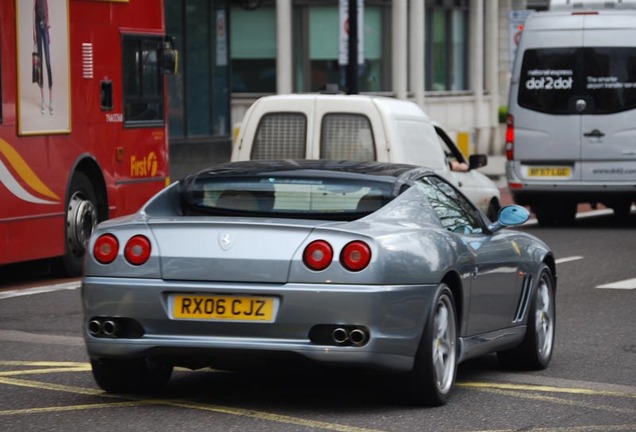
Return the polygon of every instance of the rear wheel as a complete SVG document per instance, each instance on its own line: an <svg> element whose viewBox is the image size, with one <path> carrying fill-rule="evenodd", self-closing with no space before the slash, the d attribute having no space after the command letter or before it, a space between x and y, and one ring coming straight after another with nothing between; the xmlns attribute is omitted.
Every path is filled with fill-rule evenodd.
<svg viewBox="0 0 636 432"><path fill-rule="evenodd" d="M533 300L530 306L525 338L521 344L513 349L497 353L500 363L505 367L526 370L541 370L547 367L552 357L555 335L555 324L556 316L554 282L552 273L548 267L544 265L539 275L539 279Z"/></svg>
<svg viewBox="0 0 636 432"><path fill-rule="evenodd" d="M65 244L65 253L62 259L62 266L65 274L72 277L78 276L82 275L84 257L88 241L98 221L97 200L94 189L87 175L82 172L76 172L71 181L66 209Z"/></svg>
<svg viewBox="0 0 636 432"><path fill-rule="evenodd" d="M441 283L437 291L416 355L414 368L407 377L406 386L411 401L417 405L438 406L445 404L451 392L455 379L457 364L457 326L456 311L453 296L447 285Z"/></svg>
<svg viewBox="0 0 636 432"><path fill-rule="evenodd" d="M104 391L115 393L153 393L163 389L169 380L172 373L173 367L143 359L124 360L120 359L91 359L92 372L96 382Z"/></svg>

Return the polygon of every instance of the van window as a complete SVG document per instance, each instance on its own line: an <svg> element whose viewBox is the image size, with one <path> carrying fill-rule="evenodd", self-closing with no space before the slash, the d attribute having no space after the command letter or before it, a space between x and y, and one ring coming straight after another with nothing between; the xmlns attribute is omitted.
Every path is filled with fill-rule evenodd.
<svg viewBox="0 0 636 432"><path fill-rule="evenodd" d="M369 161L376 160L374 139L369 119L365 115L353 114L334 113L325 115L322 120L320 158L323 159L340 160Z"/></svg>
<svg viewBox="0 0 636 432"><path fill-rule="evenodd" d="M263 116L259 123L253 144L252 150L251 159L304 159L306 156L306 138L307 120L304 114L296 113L271 113Z"/></svg>
<svg viewBox="0 0 636 432"><path fill-rule="evenodd" d="M554 114L611 114L636 108L636 47L587 47L585 48L566 48L528 49L524 54L519 85L518 102L520 106L539 112ZM576 103L582 100L584 104Z"/></svg>

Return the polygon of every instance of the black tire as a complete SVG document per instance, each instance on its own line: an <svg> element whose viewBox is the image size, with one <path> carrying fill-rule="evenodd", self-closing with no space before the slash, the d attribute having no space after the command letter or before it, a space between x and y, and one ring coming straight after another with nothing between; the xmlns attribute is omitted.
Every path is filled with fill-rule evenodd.
<svg viewBox="0 0 636 432"><path fill-rule="evenodd" d="M96 225L99 221L97 197L92 184L87 175L82 172L76 172L73 176L66 201L65 216L65 253L61 260L61 271L65 276L76 277L82 275L84 258L88 241Z"/></svg>
<svg viewBox="0 0 636 432"><path fill-rule="evenodd" d="M541 370L546 368L551 360L554 346L556 317L555 296L555 287L553 275L549 268L544 265L540 272L536 288L529 308L525 338L521 344L515 348L497 353L500 364L506 368L524 370Z"/></svg>
<svg viewBox="0 0 636 432"><path fill-rule="evenodd" d="M414 368L407 376L405 382L409 401L419 406L440 406L445 404L453 388L457 369L457 322L455 302L452 294L448 286L442 283L438 288L428 315L423 334L416 354Z"/></svg>
<svg viewBox="0 0 636 432"><path fill-rule="evenodd" d="M171 365L167 365L154 362L144 359L125 360L117 359L92 359L91 363L93 376L96 382L101 388L107 392L116 393L155 393L164 388L170 378L173 368Z"/></svg>
<svg viewBox="0 0 636 432"><path fill-rule="evenodd" d="M495 199L492 199L489 204L487 211L487 215L491 222L494 222L498 220L498 216L500 209L501 211L501 206L499 202Z"/></svg>

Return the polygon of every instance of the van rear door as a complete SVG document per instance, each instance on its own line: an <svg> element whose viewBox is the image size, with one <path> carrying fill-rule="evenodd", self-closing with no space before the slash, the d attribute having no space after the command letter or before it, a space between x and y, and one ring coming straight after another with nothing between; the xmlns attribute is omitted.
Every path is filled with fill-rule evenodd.
<svg viewBox="0 0 636 432"><path fill-rule="evenodd" d="M584 58L586 90L589 98L587 107L582 116L582 181L627 181L636 179L636 26L636 15L632 14L623 21L616 16L612 17L612 28L607 28L608 20L600 15L592 15L587 17L584 39L585 48L583 54Z"/></svg>
<svg viewBox="0 0 636 432"><path fill-rule="evenodd" d="M537 17L533 22L532 28L526 28L522 37L520 49L523 54L514 75L519 77L518 81L517 102L519 109L515 116L515 158L522 163L519 174L522 178L542 180L560 179L567 180L581 180L578 166L581 156L581 115L575 111L576 89L582 79L579 54L583 43L583 32L580 25L580 18L564 14L559 20Z"/></svg>

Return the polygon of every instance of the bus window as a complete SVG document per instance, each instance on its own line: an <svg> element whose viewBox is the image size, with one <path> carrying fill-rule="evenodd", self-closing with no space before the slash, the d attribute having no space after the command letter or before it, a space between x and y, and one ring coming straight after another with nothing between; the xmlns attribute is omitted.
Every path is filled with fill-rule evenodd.
<svg viewBox="0 0 636 432"><path fill-rule="evenodd" d="M162 44L162 38L150 36L124 35L122 43L122 51L124 106L124 121L127 126L140 126L147 124L163 123L164 115L163 79L160 66L160 51Z"/></svg>

